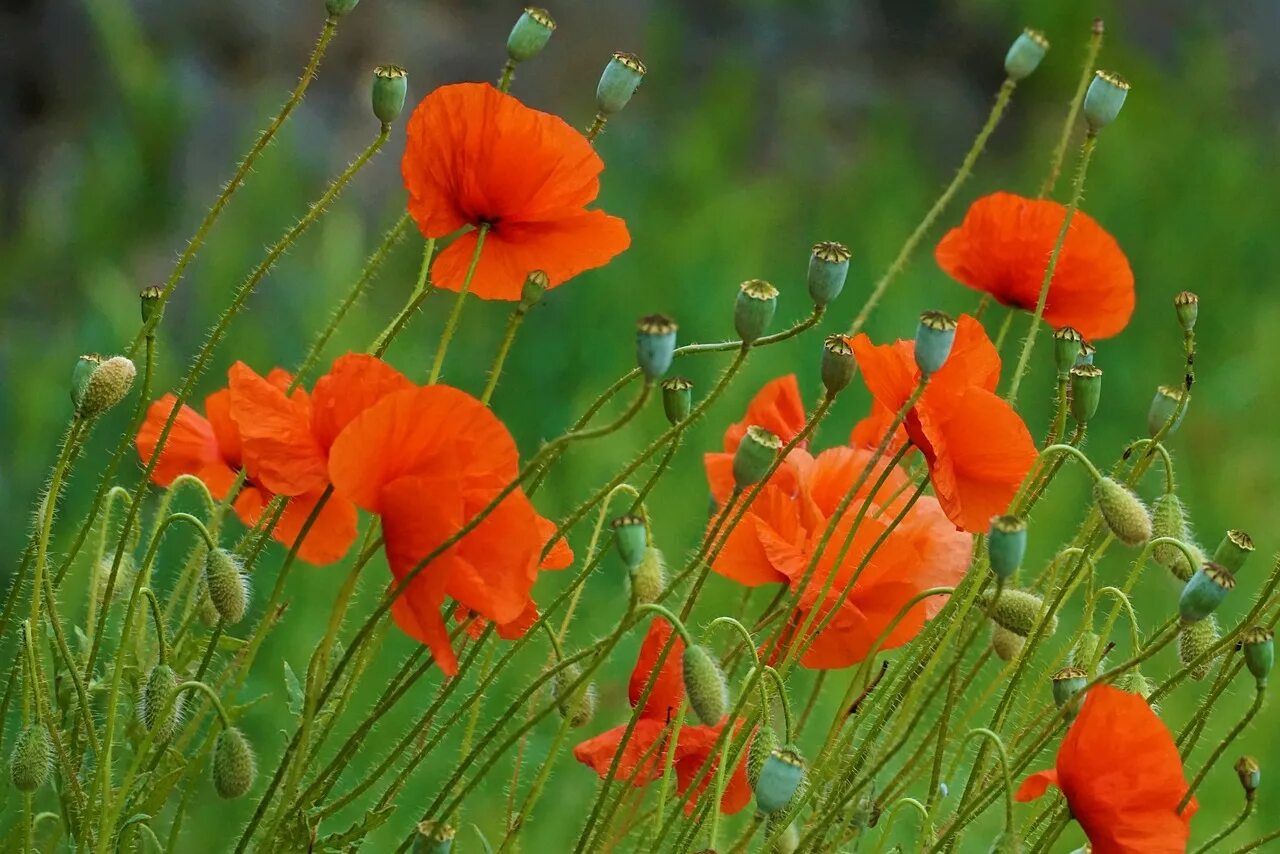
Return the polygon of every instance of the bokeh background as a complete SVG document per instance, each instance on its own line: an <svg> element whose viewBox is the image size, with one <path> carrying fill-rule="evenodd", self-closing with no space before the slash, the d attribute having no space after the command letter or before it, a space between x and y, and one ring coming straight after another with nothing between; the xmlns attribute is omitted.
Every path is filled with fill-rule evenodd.
<svg viewBox="0 0 1280 854"><path fill-rule="evenodd" d="M931 245L977 195L996 189L1036 192L1076 80L1091 18L1104 16L1108 34L1100 62L1134 84L1124 115L1103 134L1083 204L1125 247L1138 281L1138 308L1128 330L1098 347L1107 387L1088 450L1105 462L1142 431L1152 390L1180 376L1180 337L1169 300L1182 288L1200 293L1198 384L1187 421L1173 441L1181 492L1210 548L1228 526L1252 531L1260 547L1227 614L1239 613L1278 545L1273 519L1280 496L1280 454L1275 447L1280 337L1277 134L1280 129L1280 7L1268 0L1210 4L1179 0L1057 0L640 2L559 0L551 10L561 25L544 54L518 71L514 94L581 127L591 119L595 79L612 50L636 51L650 64L644 87L598 144L607 165L600 206L628 220L634 246L611 265L550 294L524 327L493 403L527 453L562 430L606 384L631 365L634 318L657 310L678 318L684 341L728 337L736 282L761 276L781 287L780 323L808 312L803 276L811 243L839 239L854 250L851 280L821 329L839 331L959 163L1001 82L1004 50L1024 24L1045 29L1054 46L1038 72L1024 83L973 176L868 326L877 340L909 335L920 309L972 310L976 297L937 271ZM10 0L0 10L0 519L0 551L17 555L32 504L68 415L67 376L79 352L117 350L136 332L138 288L162 280L234 163L295 80L323 19L321 0L225 0L221 2ZM367 105L370 68L388 61L408 67L412 102L443 82L495 78L517 2L364 0L343 24L311 91L187 273L160 330L159 386L174 384L238 281L378 129ZM293 366L405 201L398 167L403 121L382 154L265 281L217 355L202 390L219 388L229 363ZM720 408L692 433L651 509L660 544L675 557L694 545L708 506L700 459L763 381L791 371L816 400L819 331L755 356ZM245 723L269 769L292 725L283 700L281 658L302 672L341 579L341 570L300 572L293 580L288 616L262 657L248 694L264 696ZM538 498L548 516L565 511L666 423L653 406L618 436L572 451ZM421 242L402 242L365 300L340 331L329 355L367 346L411 290ZM1241 799L1229 763L1244 749L1262 758L1265 781L1280 762L1267 712L1205 783L1195 837L1202 840L1234 814ZM563 757L542 812L526 831L528 851L561 850L596 777ZM478 391L509 309L472 302L446 366L446 381ZM1069 471L1034 520L1033 553L1044 560L1084 513L1084 479ZM432 298L388 355L411 376L424 375L448 301ZM589 582L577 631L582 639L611 626L624 593L613 560ZM399 838L457 755L454 744L428 761L401 798L406 808L367 850ZM248 801L199 811L187 824L186 850L223 850ZM594 733L622 721L634 638L605 673ZM500 773L467 804L464 818L498 838L507 790ZM1050 414L1048 346L1021 398L1026 419L1039 434ZM1165 619L1175 594L1166 579L1148 572L1135 602L1147 627ZM823 427L817 446L841 442L866 405L865 393L850 392ZM436 689L427 679L355 764L365 768ZM64 519L77 520L94 482L92 452L72 484ZM409 644L394 635L368 681L370 702ZM1195 756L1198 760L1244 706L1248 690L1242 680ZM1273 826L1280 799L1268 788L1237 843ZM1202 686L1183 686L1163 709L1175 726L1187 718ZM711 355L678 366L705 390L726 359ZM124 423L118 412L100 427L90 449L105 453ZM527 782L555 728L548 722L529 743ZM706 616L733 592L713 579ZM1126 566L1119 554L1101 569L1114 584ZM381 592L381 577L361 592L364 608ZM281 557L275 551L261 569L269 580ZM1065 851L1081 839L1074 827L1058 846Z"/></svg>

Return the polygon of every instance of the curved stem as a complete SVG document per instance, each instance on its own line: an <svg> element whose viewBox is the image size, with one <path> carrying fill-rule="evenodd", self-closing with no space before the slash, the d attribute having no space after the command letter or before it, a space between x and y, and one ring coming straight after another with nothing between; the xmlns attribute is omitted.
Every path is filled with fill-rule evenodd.
<svg viewBox="0 0 1280 854"><path fill-rule="evenodd" d="M1098 589L1094 595L1095 600L1099 598L1105 593L1110 593L1118 600L1118 604L1123 608L1129 618L1130 628L1130 636L1132 648L1138 649L1141 644L1138 619L1128 596L1118 588L1111 586L1105 586Z"/></svg>
<svg viewBox="0 0 1280 854"><path fill-rule="evenodd" d="M168 665L168 650L163 619L158 601L153 591L148 587L144 587L141 592L146 599L150 609L157 639L158 653L158 663L162 665Z"/></svg>
<svg viewBox="0 0 1280 854"><path fill-rule="evenodd" d="M1001 767L1005 790L1005 827L1006 833L1012 833L1014 829L1013 800L1013 788L1008 756L1002 739L992 730L985 728L974 728L962 740L962 745L975 736L983 736L995 745Z"/></svg>
<svg viewBox="0 0 1280 854"><path fill-rule="evenodd" d="M785 734L784 743L791 743L797 734L793 723L793 716L785 684L779 672L771 666L762 667L763 672L771 678L775 685L775 690L778 695L780 705L783 711Z"/></svg>
<svg viewBox="0 0 1280 854"><path fill-rule="evenodd" d="M1244 805L1240 813L1217 833L1194 851L1194 854L1205 854L1214 850L1216 846L1228 837L1246 821L1252 814L1256 798L1251 794L1246 796Z"/></svg>

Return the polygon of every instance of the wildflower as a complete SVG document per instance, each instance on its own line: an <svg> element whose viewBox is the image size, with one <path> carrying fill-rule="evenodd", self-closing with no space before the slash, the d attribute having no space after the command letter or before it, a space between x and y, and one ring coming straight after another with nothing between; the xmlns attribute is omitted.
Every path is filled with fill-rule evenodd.
<svg viewBox="0 0 1280 854"><path fill-rule="evenodd" d="M459 291L471 264L481 225L489 229L469 290L483 299L519 301L525 276L532 270L544 270L552 289L583 271L602 266L629 246L630 238L624 221L585 207L597 197L603 163L583 136L558 117L534 110L485 83L464 83L441 87L427 96L414 111L407 126L408 140L401 170L409 196L408 209L426 238L443 238L466 227L472 227L442 251L432 265L433 283L448 290Z"/></svg>
<svg viewBox="0 0 1280 854"><path fill-rule="evenodd" d="M1031 311L1036 308L1048 261L1065 217L1065 206L1050 200L1034 200L1001 191L978 199L970 207L961 224L944 235L934 252L938 264L948 275L968 287L987 293L1004 305ZM1042 318L1053 327L1072 326L1090 340L1114 336L1126 326L1134 308L1134 277L1124 253L1111 235L1085 213L1077 211L1058 259Z"/></svg>
<svg viewBox="0 0 1280 854"><path fill-rule="evenodd" d="M986 532L991 516L1003 514L1038 455L1026 425L1012 407L994 393L1000 373L1000 358L979 323L969 316L960 316L952 350L945 363L931 377L922 395L907 415L895 445L907 439L923 453L937 499L957 528L973 533ZM896 414L910 398L920 381L912 342L902 340L890 345L873 345L864 333L852 340L854 352L874 401L872 415L854 428L853 444L868 446L876 445Z"/></svg>
<svg viewBox="0 0 1280 854"><path fill-rule="evenodd" d="M1055 769L1038 772L1025 779L1014 797L1023 802L1040 798L1051 784L1061 788L1073 816L1080 824L1097 854L1184 852L1190 833L1190 821L1197 807L1194 799L1180 815L1175 807L1188 789L1179 753L1169 731L1141 697L1102 684L1088 691L1083 707L1059 748Z"/></svg>

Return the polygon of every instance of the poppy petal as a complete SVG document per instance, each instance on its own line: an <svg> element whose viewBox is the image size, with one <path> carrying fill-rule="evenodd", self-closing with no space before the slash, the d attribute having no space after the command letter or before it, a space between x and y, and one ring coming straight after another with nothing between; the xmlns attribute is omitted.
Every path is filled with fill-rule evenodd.
<svg viewBox="0 0 1280 854"><path fill-rule="evenodd" d="M1014 796L1015 800L1019 802L1027 802L1041 798L1050 786L1058 786L1058 778L1056 770L1046 770L1031 774L1022 781Z"/></svg>
<svg viewBox="0 0 1280 854"><path fill-rule="evenodd" d="M357 535L357 511L352 503L335 494L330 494L298 549L298 558L317 567L336 562L345 556ZM292 548L306 522L314 511L323 492L312 492L289 499L272 535L276 539L287 547Z"/></svg>
<svg viewBox="0 0 1280 854"><path fill-rule="evenodd" d="M335 360L330 371L317 380L311 397L313 434L322 448L329 449L339 434L355 417L390 393L414 388L414 384L401 373L374 356L349 352Z"/></svg>
<svg viewBox="0 0 1280 854"><path fill-rule="evenodd" d="M293 496L321 490L328 484L326 455L311 431L309 406L304 400L290 399L273 383L257 374L242 362L236 362L229 371L230 412L240 432L245 466L253 478L277 494Z"/></svg>
<svg viewBox="0 0 1280 854"><path fill-rule="evenodd" d="M210 422L189 407L183 405L174 421L159 459L152 471L151 480L158 485L167 486L181 474L196 474L209 465L216 464L225 466ZM136 437L136 446L141 462L148 464L155 452L159 436L177 401L176 395L166 394L150 405Z"/></svg>
<svg viewBox="0 0 1280 854"><path fill-rule="evenodd" d="M651 621L629 681L628 696L633 708L637 706L652 675L662 651L671 642L672 647L665 660L641 713L642 718L653 719L665 722L674 718L684 698L684 688L681 662L685 647L683 639L676 635L672 644L673 628L666 620L658 618Z"/></svg>

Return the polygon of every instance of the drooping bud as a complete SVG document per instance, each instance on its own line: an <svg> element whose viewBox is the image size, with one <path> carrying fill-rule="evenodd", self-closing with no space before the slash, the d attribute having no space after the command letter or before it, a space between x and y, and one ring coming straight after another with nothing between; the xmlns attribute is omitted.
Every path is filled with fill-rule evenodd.
<svg viewBox="0 0 1280 854"><path fill-rule="evenodd" d="M1088 681L1088 675L1086 671L1078 667L1071 666L1061 669L1052 676L1052 692L1056 706L1060 708L1066 705L1065 718L1068 723L1074 720L1079 711L1083 701L1081 693Z"/></svg>
<svg viewBox="0 0 1280 854"><path fill-rule="evenodd" d="M1184 587L1179 600L1179 612L1183 623L1192 623L1202 620L1213 612L1225 598L1228 592L1235 587L1235 580L1231 572L1221 565L1210 561L1199 567Z"/></svg>
<svg viewBox="0 0 1280 854"><path fill-rule="evenodd" d="M914 349L915 363L924 376L931 375L941 368L950 354L958 326L955 320L942 312L934 311L927 311L921 314L917 328Z"/></svg>
<svg viewBox="0 0 1280 854"><path fill-rule="evenodd" d="M1174 296L1174 304L1176 315L1184 333L1189 333L1194 330L1198 317L1198 297L1195 293L1188 291L1183 291Z"/></svg>
<svg viewBox="0 0 1280 854"><path fill-rule="evenodd" d="M140 302L141 317L144 323L150 321L153 315L162 310L161 299L163 295L163 289L157 286L149 286L142 289L139 294Z"/></svg>
<svg viewBox="0 0 1280 854"><path fill-rule="evenodd" d="M95 418L115 406L128 394L136 375L134 363L126 357L118 356L104 359L98 355L81 356L73 372L72 397L78 415L85 418Z"/></svg>
<svg viewBox="0 0 1280 854"><path fill-rule="evenodd" d="M735 451L732 468L736 486L740 490L745 489L763 478L783 445L781 439L772 433L757 425L750 425Z"/></svg>
<svg viewBox="0 0 1280 854"><path fill-rule="evenodd" d="M412 854L450 854L456 833L456 829L448 824L431 821L424 821L416 825Z"/></svg>
<svg viewBox="0 0 1280 854"><path fill-rule="evenodd" d="M1099 656L1102 640L1095 632L1086 631L1081 636L1072 650L1069 659L1069 665L1087 673L1099 671L1103 668L1103 661L1106 655Z"/></svg>
<svg viewBox="0 0 1280 854"><path fill-rule="evenodd" d="M1202 680L1207 676L1213 662L1212 658L1201 661L1196 661L1220 641L1221 635L1216 619L1211 615L1203 619L1179 626L1178 650L1179 660L1184 667L1195 665L1188 673L1196 681Z"/></svg>
<svg viewBox="0 0 1280 854"><path fill-rule="evenodd" d="M1250 756L1244 755L1233 765L1244 791L1246 799L1253 800L1260 785L1261 771L1258 761Z"/></svg>
<svg viewBox="0 0 1280 854"><path fill-rule="evenodd" d="M1008 662L1014 660L1020 653L1026 642L1025 638L997 624L993 624L991 641L993 650L1002 661Z"/></svg>
<svg viewBox="0 0 1280 854"><path fill-rule="evenodd" d="M578 728L588 724L594 715L597 704L597 690L594 682L588 681L571 690L569 689L582 675L582 668L575 663L566 667L557 674L554 680L554 694L558 710L571 728Z"/></svg>
<svg viewBox="0 0 1280 854"><path fill-rule="evenodd" d="M1108 527L1118 540L1126 545L1135 546L1145 543L1151 538L1152 520L1146 507L1138 497L1127 487L1110 477L1101 477L1095 484L1093 490L1094 499Z"/></svg>
<svg viewBox="0 0 1280 854"><path fill-rule="evenodd" d="M991 568L1001 582L1007 581L1019 568L1025 553L1027 541L1027 525L1025 520L1017 516L1004 515L992 517L990 524L988 546Z"/></svg>
<svg viewBox="0 0 1280 854"><path fill-rule="evenodd" d="M116 579L111 591L111 603L106 602L107 588L114 560L113 555L105 555L93 569L98 602L105 607L118 602L127 596L132 589L137 570L136 563L131 554L123 554L116 573Z"/></svg>
<svg viewBox="0 0 1280 854"><path fill-rule="evenodd" d="M789 745L773 750L765 760L761 769L755 790L758 813L767 815L786 808L789 804L803 781L806 770L804 760L796 748Z"/></svg>
<svg viewBox="0 0 1280 854"><path fill-rule="evenodd" d="M244 736L239 729L232 727L222 728L215 741L212 772L215 789L220 797L230 800L244 795L252 786L256 777L256 762L253 752Z"/></svg>
<svg viewBox="0 0 1280 854"><path fill-rule="evenodd" d="M210 601L222 620L228 625L233 625L239 622L247 613L249 598L249 582L238 557L224 548L213 548L206 556L204 575Z"/></svg>
<svg viewBox="0 0 1280 854"><path fill-rule="evenodd" d="M693 385L689 379L682 377L673 377L662 381L663 403L664 411L670 424L674 425L688 419L692 407L691 392Z"/></svg>
<svg viewBox="0 0 1280 854"><path fill-rule="evenodd" d="M737 333L745 345L751 344L766 332L776 310L778 291L772 284L760 279L751 279L741 283L734 307L734 323Z"/></svg>
<svg viewBox="0 0 1280 854"><path fill-rule="evenodd" d="M1130 87L1129 83L1118 75L1108 71L1098 70L1086 93L1083 106L1083 113L1091 133L1095 133L1112 122L1118 115L1127 97Z"/></svg>
<svg viewBox="0 0 1280 854"><path fill-rule="evenodd" d="M842 291L847 278L851 256L849 249L843 244L832 241L822 241L813 246L808 269L807 282L809 293L816 306L825 306L836 299Z"/></svg>
<svg viewBox="0 0 1280 854"><path fill-rule="evenodd" d="M1118 689L1141 696L1144 700L1149 700L1158 687L1155 681L1145 676L1137 666L1126 671L1117 678L1115 685ZM1157 705L1152 704L1153 711L1158 711Z"/></svg>
<svg viewBox="0 0 1280 854"><path fill-rule="evenodd" d="M196 613L202 624L209 627L215 626L219 621L220 617L208 594L208 585L202 572L198 581L196 596Z"/></svg>
<svg viewBox="0 0 1280 854"><path fill-rule="evenodd" d="M534 7L527 7L510 32L507 42L508 57L514 62L523 62L532 58L542 51L556 28L556 23L545 9Z"/></svg>
<svg viewBox="0 0 1280 854"><path fill-rule="evenodd" d="M1075 366L1094 365L1096 354L1096 347L1088 341L1082 341L1080 347L1079 351L1076 356Z"/></svg>
<svg viewBox="0 0 1280 854"><path fill-rule="evenodd" d="M1152 539L1172 538L1185 543L1188 539L1188 534L1185 513L1182 503L1175 493L1168 492L1161 495L1154 502L1152 508ZM1152 556L1156 563L1168 569L1176 578L1185 583L1202 560L1193 566L1182 549L1170 543L1159 543L1152 548Z"/></svg>
<svg viewBox="0 0 1280 854"><path fill-rule="evenodd" d="M982 599L990 617L995 624L1023 638L1028 637L1041 619L1044 612L1044 603L1039 595L1025 591L1006 588L1000 591L998 599L991 590L983 594ZM1050 616L1044 630L1045 635L1052 635L1057 629L1057 616Z"/></svg>
<svg viewBox="0 0 1280 854"><path fill-rule="evenodd" d="M1187 409L1183 401L1187 393L1180 387L1163 385L1158 387L1149 408L1147 416L1147 425L1150 437L1155 437L1168 423L1169 427L1165 434L1166 438L1173 435L1180 425Z"/></svg>
<svg viewBox="0 0 1280 854"><path fill-rule="evenodd" d="M1096 413L1100 400L1101 384L1103 372L1101 368L1091 364L1073 366L1069 371L1071 386L1071 412L1076 421L1081 424L1087 424Z"/></svg>
<svg viewBox="0 0 1280 854"><path fill-rule="evenodd" d="M799 849L801 838L798 822L791 821L780 835L776 836L772 844L770 854L795 854Z"/></svg>
<svg viewBox="0 0 1280 854"><path fill-rule="evenodd" d="M722 670L712 653L704 647L696 644L687 647L683 654L683 681L688 701L702 723L708 726L717 725L726 713L729 700L727 684Z"/></svg>
<svg viewBox="0 0 1280 854"><path fill-rule="evenodd" d="M856 364L848 338L839 334L831 334L824 339L821 366L821 379L828 395L834 396L847 387L855 374Z"/></svg>
<svg viewBox="0 0 1280 854"><path fill-rule="evenodd" d="M638 566L644 557L647 543L647 533L644 517L633 514L625 514L614 519L611 523L618 551L629 571Z"/></svg>
<svg viewBox="0 0 1280 854"><path fill-rule="evenodd" d="M348 13L358 5L359 0L326 0L326 8L329 14L335 18L340 17Z"/></svg>
<svg viewBox="0 0 1280 854"><path fill-rule="evenodd" d="M171 739L175 733L181 720L184 695L178 695L170 709L168 705L169 698L178 686L179 681L174 669L166 664L157 664L148 675L139 699L138 715L145 728L153 733L153 743L157 745L163 744Z"/></svg>
<svg viewBox="0 0 1280 854"><path fill-rule="evenodd" d="M1213 561L1223 566L1233 574L1237 573L1255 549L1254 543L1249 534L1241 530L1233 529L1228 531L1214 553Z"/></svg>
<svg viewBox="0 0 1280 854"><path fill-rule="evenodd" d="M1007 52L1004 64L1006 73L1011 80L1018 81L1024 79L1036 70L1049 49L1049 42L1042 32L1028 28L1017 37Z"/></svg>
<svg viewBox="0 0 1280 854"><path fill-rule="evenodd" d="M598 84L596 98L598 111L605 116L618 112L626 106L641 83L647 70L643 62L633 54L619 52L614 54L603 73Z"/></svg>
<svg viewBox="0 0 1280 854"><path fill-rule="evenodd" d="M1075 329L1069 326L1065 326L1054 331L1054 354L1058 375L1063 378L1068 375L1071 369L1075 365L1084 339L1082 335Z"/></svg>
<svg viewBox="0 0 1280 854"><path fill-rule="evenodd" d="M659 380L670 368L674 357L677 328L677 324L668 317L655 314L643 318L639 321L637 329L637 364L647 380L651 382Z"/></svg>
<svg viewBox="0 0 1280 854"><path fill-rule="evenodd" d="M371 92L371 103L373 112L378 120L384 125L388 125L395 121L402 112L407 94L407 71L402 67L395 65L380 65L375 68Z"/></svg>
<svg viewBox="0 0 1280 854"><path fill-rule="evenodd" d="M1240 637L1239 645L1247 667L1254 677L1259 688L1266 688L1269 674L1274 664L1275 653L1273 632L1264 626L1254 626L1244 631Z"/></svg>
<svg viewBox="0 0 1280 854"><path fill-rule="evenodd" d="M747 767L747 779L752 788L756 787L761 769L775 748L779 747L779 739L776 731L771 725L764 723L758 729L748 748Z"/></svg>
<svg viewBox="0 0 1280 854"><path fill-rule="evenodd" d="M10 757L10 772L12 782L15 788L24 793L30 793L39 789L50 776L53 750L48 735L43 727L37 724L31 724L19 730Z"/></svg>
<svg viewBox="0 0 1280 854"><path fill-rule="evenodd" d="M642 559L636 567L630 569L629 580L637 603L642 604L656 602L663 592L666 581L665 561L661 551L650 545L645 551Z"/></svg>

